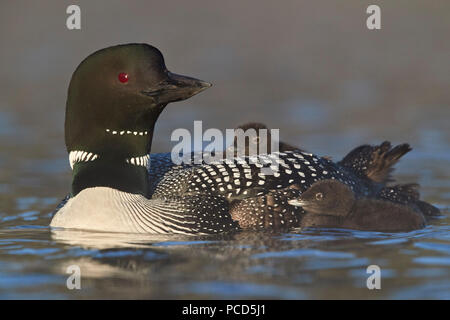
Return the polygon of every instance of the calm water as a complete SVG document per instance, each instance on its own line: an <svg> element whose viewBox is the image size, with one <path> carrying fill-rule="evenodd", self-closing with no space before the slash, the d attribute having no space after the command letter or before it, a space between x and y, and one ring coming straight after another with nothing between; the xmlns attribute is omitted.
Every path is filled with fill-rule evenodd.
<svg viewBox="0 0 450 320"><path fill-rule="evenodd" d="M66 3L15 1L1 4L0 97L0 298L220 298L340 299L344 298L431 299L450 299L450 90L449 34L450 30L450 2L443 0L429 5L424 1L380 1L384 26L380 32L369 32L364 25L366 4L362 1L285 1L283 5L269 1L219 3L191 0L188 9L183 1L175 0L154 5L147 1L99 1L79 1L85 19L81 31L68 31L64 25ZM422 230L392 234L343 230L296 230L286 234L246 233L216 237L164 237L49 230L50 213L69 190L70 172L63 139L64 104L68 81L77 64L90 52L109 45L129 42L149 42L161 48L171 71L192 75L214 83L211 89L185 102L170 105L160 118L155 132L154 152L170 151L170 133L178 127L192 129L194 120L203 120L204 128L230 128L247 121L262 121L280 130L281 138L315 153L339 159L356 145L390 140L394 143L410 142L414 149L398 164L395 176L400 183L420 182L422 198L441 208L444 215ZM381 290L368 290L366 268L373 263L381 268ZM81 269L81 290L66 289L67 266L78 265Z"/></svg>

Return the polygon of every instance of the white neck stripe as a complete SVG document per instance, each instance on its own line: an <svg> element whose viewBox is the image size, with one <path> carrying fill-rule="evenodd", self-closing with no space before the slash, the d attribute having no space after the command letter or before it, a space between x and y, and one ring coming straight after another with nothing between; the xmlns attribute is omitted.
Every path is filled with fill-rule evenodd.
<svg viewBox="0 0 450 320"><path fill-rule="evenodd" d="M132 134L136 136L139 135L141 136L148 135L148 131L133 131L125 130L119 131L108 129L104 130L108 133L115 135L126 135L124 134L130 135Z"/></svg>

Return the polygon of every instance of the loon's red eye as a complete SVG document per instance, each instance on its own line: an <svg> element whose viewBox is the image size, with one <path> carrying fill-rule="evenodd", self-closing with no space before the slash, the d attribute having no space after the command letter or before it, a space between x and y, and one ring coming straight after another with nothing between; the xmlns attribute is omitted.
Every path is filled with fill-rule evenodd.
<svg viewBox="0 0 450 320"><path fill-rule="evenodd" d="M118 78L121 83L125 83L128 82L129 78L128 80L128 74L126 73L119 73Z"/></svg>

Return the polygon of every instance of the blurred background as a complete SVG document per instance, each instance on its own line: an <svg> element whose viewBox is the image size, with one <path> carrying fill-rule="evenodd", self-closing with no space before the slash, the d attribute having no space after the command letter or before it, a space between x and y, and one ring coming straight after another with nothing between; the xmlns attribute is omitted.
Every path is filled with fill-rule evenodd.
<svg viewBox="0 0 450 320"><path fill-rule="evenodd" d="M176 128L192 129L194 120L203 120L203 128L231 128L248 121L262 121L272 128L279 128L281 138L315 153L338 159L356 145L390 140L394 143L409 142L415 149L403 159L397 170L399 182L421 182L423 197L444 209L450 204L449 166L450 162L450 2L446 0L346 1L331 0L236 1L176 0L154 1L1 1L0 8L0 213L4 226L12 227L22 224L48 225L50 211L69 190L71 175L64 143L64 115L67 86L73 71L85 56L101 48L121 43L144 42L158 47L163 53L169 70L212 82L214 87L187 101L168 105L157 123L152 152L166 152L171 149L170 134ZM72 3L81 7L81 30L67 30L66 25L66 9ZM381 7L381 30L368 30L366 26L366 9L372 3ZM444 267L449 265L450 246L447 238L444 252L446 257Z"/></svg>

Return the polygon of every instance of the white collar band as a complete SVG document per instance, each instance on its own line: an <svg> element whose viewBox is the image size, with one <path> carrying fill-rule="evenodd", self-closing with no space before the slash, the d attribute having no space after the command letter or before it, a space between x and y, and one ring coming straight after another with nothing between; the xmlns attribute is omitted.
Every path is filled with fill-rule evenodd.
<svg viewBox="0 0 450 320"><path fill-rule="evenodd" d="M96 160L99 156L97 154L91 153L84 151L71 151L69 154L69 159L70 165L72 169L72 171L75 164L75 163L80 162L85 162L92 161Z"/></svg>
<svg viewBox="0 0 450 320"><path fill-rule="evenodd" d="M99 158L99 154L89 153L91 152L82 151L74 150L76 151L71 151L69 154L69 160L72 171L75 164L81 162L86 162L93 161ZM142 156L130 158L125 159L125 162L129 164L146 167L148 170L150 163L150 157L149 155L145 155L143 156Z"/></svg>
<svg viewBox="0 0 450 320"><path fill-rule="evenodd" d="M129 158L128 157L125 161L130 164L140 166L146 167L148 170L150 162L150 158L149 154L144 156Z"/></svg>

